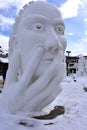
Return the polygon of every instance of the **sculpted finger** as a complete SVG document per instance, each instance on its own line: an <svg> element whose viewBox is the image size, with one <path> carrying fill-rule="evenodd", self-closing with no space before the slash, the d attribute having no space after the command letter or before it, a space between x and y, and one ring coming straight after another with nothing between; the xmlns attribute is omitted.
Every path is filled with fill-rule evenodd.
<svg viewBox="0 0 87 130"><path fill-rule="evenodd" d="M29 109L30 111L34 110L32 111L38 111L36 110L41 111L41 109L52 102L61 91L62 90L61 86L57 83L57 77L56 77L51 80L53 81L49 81L51 82L46 86L46 88L32 98L29 102L29 106L26 108Z"/></svg>
<svg viewBox="0 0 87 130"><path fill-rule="evenodd" d="M25 91L24 95L27 95L23 97L22 102L27 101L25 102L32 100L32 96L33 97L41 93L49 84L54 77L56 72L56 70L58 66L57 62L56 61L55 59L53 62L45 73L40 77L38 78L40 79L38 79Z"/></svg>
<svg viewBox="0 0 87 130"><path fill-rule="evenodd" d="M29 85L30 82L32 77L36 70L39 64L44 53L44 48L42 47L38 47L33 55L31 59L32 60L28 62L30 63L28 64L26 69L21 78L19 82L20 85L25 86Z"/></svg>
<svg viewBox="0 0 87 130"><path fill-rule="evenodd" d="M53 61L49 67L50 68L47 68L45 72L42 74L44 75L42 75L37 79L35 83L31 85L31 89L35 88L33 89L38 90L36 91L34 92L37 93L37 91L39 92L44 89L53 78L57 75L58 71L60 71L61 68L62 70L62 65L61 67L62 63L58 62L58 57L56 57ZM29 91L31 91L30 89ZM41 86L43 87L40 87Z"/></svg>
<svg viewBox="0 0 87 130"><path fill-rule="evenodd" d="M18 81L18 72L20 64L20 56L18 51L17 51L13 53L9 60L9 65L6 77L5 84L5 85L10 84L10 86L12 82L12 84Z"/></svg>
<svg viewBox="0 0 87 130"><path fill-rule="evenodd" d="M60 73L60 69L62 69L62 67L59 63L61 62L58 63L58 56L57 56L46 71L42 74L44 75L40 75L42 76L40 77L32 84L31 85L24 94L25 96L26 94L26 98L24 95L22 102L23 100L27 102L28 101L32 100L32 96L33 97L39 94L44 90L45 90L46 86L47 88L49 84L53 79L56 75L58 79L57 80L59 81L53 81L53 85L51 86L54 86L54 82L58 82L57 83L61 81L62 79L62 75ZM59 73L58 76L57 75L57 73ZM49 89L48 92L50 89L49 87ZM59 79L58 77L59 75Z"/></svg>

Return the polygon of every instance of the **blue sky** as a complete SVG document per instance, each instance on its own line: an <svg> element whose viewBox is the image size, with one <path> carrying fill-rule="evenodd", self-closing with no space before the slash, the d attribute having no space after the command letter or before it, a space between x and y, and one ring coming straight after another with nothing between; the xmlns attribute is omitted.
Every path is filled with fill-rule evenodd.
<svg viewBox="0 0 87 130"><path fill-rule="evenodd" d="M66 30L67 46L66 50L70 50L71 52L70 56L71 55L72 56L81 55L79 54L87 55L87 0L43 0L41 1L46 1L54 4L59 7L61 11L65 22L66 28ZM9 49L8 44L9 38L14 21L17 14L22 7L24 5L30 1L32 0L0 0L0 44L2 47L4 51L5 51Z"/></svg>

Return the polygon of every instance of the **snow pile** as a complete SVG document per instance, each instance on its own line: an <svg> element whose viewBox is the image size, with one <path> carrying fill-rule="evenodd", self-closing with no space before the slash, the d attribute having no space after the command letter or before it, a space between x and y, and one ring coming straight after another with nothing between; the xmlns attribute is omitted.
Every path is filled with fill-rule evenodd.
<svg viewBox="0 0 87 130"><path fill-rule="evenodd" d="M85 87L86 89L87 85L87 76L83 77L76 77L76 81L69 79L69 77L64 80L61 84L63 88L63 90L53 103L47 108L47 112L48 111L54 107L56 105L60 105L65 107L65 113L63 115L57 116L57 118L50 120L41 120L30 118L24 114L25 115L18 115L12 114L14 115L7 114L1 115L0 113L0 130L87 130L87 93L83 88Z"/></svg>
<svg viewBox="0 0 87 130"><path fill-rule="evenodd" d="M78 64L78 68L77 75L79 76L83 76L87 75L87 60L82 56L80 56L79 59Z"/></svg>
<svg viewBox="0 0 87 130"><path fill-rule="evenodd" d="M8 63L8 58L1 58L0 56L0 61L3 63Z"/></svg>

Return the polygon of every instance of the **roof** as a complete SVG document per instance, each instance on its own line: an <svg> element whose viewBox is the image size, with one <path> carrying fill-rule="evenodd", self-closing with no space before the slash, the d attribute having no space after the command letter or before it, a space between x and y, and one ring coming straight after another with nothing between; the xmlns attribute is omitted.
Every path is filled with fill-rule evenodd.
<svg viewBox="0 0 87 130"><path fill-rule="evenodd" d="M0 62L7 63L8 63L8 58L1 58L0 56Z"/></svg>

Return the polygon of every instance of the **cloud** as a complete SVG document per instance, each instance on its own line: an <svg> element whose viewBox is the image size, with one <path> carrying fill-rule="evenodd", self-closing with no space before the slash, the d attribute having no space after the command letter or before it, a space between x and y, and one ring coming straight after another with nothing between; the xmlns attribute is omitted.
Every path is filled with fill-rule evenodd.
<svg viewBox="0 0 87 130"><path fill-rule="evenodd" d="M67 35L71 36L74 35L74 34L70 32L71 33L67 33Z"/></svg>
<svg viewBox="0 0 87 130"><path fill-rule="evenodd" d="M75 56L80 54L87 55L87 38L82 38L81 41L80 41L77 43L72 42L68 44L67 45L67 49L65 50L70 50L71 51L71 55Z"/></svg>
<svg viewBox="0 0 87 130"><path fill-rule="evenodd" d="M85 30L85 34L87 37L87 30Z"/></svg>
<svg viewBox="0 0 87 130"><path fill-rule="evenodd" d="M0 0L0 8L4 8L8 7L10 3L9 0L5 1L6 0Z"/></svg>
<svg viewBox="0 0 87 130"><path fill-rule="evenodd" d="M4 17L4 16L0 14L0 27L2 31L7 30L5 29L9 29L10 26L14 23L14 19L8 17Z"/></svg>
<svg viewBox="0 0 87 130"><path fill-rule="evenodd" d="M82 1L80 0L68 0L63 4L61 5L60 9L62 13L64 18L69 18L74 17L78 15L78 11L79 7L82 3Z"/></svg>
<svg viewBox="0 0 87 130"><path fill-rule="evenodd" d="M36 0L0 0L0 8L8 8L12 5L16 6L17 8L17 12L26 4L30 2L31 1L38 1ZM47 0L43 0L41 1L45 1ZM40 1L42 0L38 0Z"/></svg>
<svg viewBox="0 0 87 130"><path fill-rule="evenodd" d="M5 36L1 34L0 35L0 46L2 46L2 49L5 50L3 51L8 50L8 45L9 37Z"/></svg>
<svg viewBox="0 0 87 130"><path fill-rule="evenodd" d="M14 5L15 6L19 6L19 2L20 3L23 1L21 0L0 0L0 8L9 8L9 6Z"/></svg>
<svg viewBox="0 0 87 130"><path fill-rule="evenodd" d="M0 8L9 8L9 6L14 5L18 7L20 7L24 2L24 0L0 0ZM25 3L29 1L27 0L25 0Z"/></svg>
<svg viewBox="0 0 87 130"><path fill-rule="evenodd" d="M84 19L85 24L87 24L87 18Z"/></svg>

